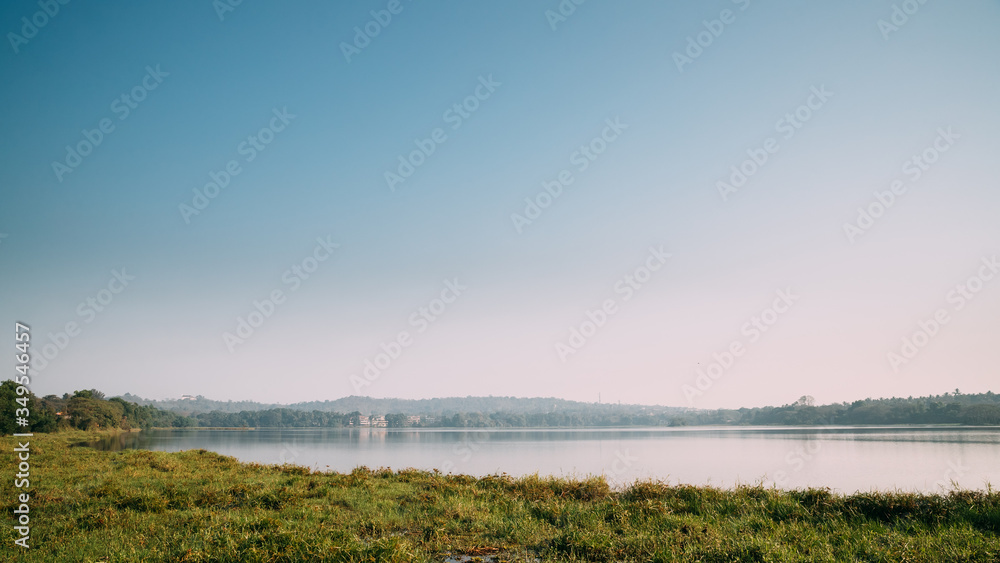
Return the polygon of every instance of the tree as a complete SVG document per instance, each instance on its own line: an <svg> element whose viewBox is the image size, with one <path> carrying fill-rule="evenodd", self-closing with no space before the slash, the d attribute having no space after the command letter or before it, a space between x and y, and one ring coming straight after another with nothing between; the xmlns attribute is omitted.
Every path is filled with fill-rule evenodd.
<svg viewBox="0 0 1000 563"><path fill-rule="evenodd" d="M87 430L96 429L120 428L124 415L124 410L120 404L81 396L76 396L69 400L68 410L72 423L75 428Z"/></svg>
<svg viewBox="0 0 1000 563"><path fill-rule="evenodd" d="M104 393L98 390L94 389L88 390L79 390L74 392L73 397L78 397L101 400L105 399Z"/></svg>
<svg viewBox="0 0 1000 563"><path fill-rule="evenodd" d="M345 415L344 418L345 426L360 427L360 417L363 415L358 411L354 411Z"/></svg>
<svg viewBox="0 0 1000 563"><path fill-rule="evenodd" d="M0 434L6 435L23 432L50 432L56 430L57 420L54 412L47 408L41 400L29 391L22 395L17 395L17 389L21 386L11 379L0 383ZM19 418L27 420L27 426L22 426L17 423ZM25 412L19 409L27 409L28 417L20 416Z"/></svg>
<svg viewBox="0 0 1000 563"><path fill-rule="evenodd" d="M407 415L399 413L392 413L390 414L386 414L385 417L387 423L387 427L392 428L401 428L406 426L407 420Z"/></svg>

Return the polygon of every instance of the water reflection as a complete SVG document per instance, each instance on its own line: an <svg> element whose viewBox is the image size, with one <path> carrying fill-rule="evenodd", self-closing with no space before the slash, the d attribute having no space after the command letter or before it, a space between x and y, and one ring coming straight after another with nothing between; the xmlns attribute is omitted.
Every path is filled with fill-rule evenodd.
<svg viewBox="0 0 1000 563"><path fill-rule="evenodd" d="M505 472L510 474L603 475L618 484L646 478L697 484L731 485L761 482L786 488L825 486L844 491L883 489L931 490L956 477L954 468L968 468L954 479L966 488L982 488L986 482L1000 483L1000 466L997 462L1000 427L923 426L917 427L749 427L565 429L277 429L235 430L193 429L161 430L106 436L88 445L105 450L142 449L169 451L207 449L244 460L271 464L292 463L320 470L349 471L357 466L430 469L477 475Z"/></svg>

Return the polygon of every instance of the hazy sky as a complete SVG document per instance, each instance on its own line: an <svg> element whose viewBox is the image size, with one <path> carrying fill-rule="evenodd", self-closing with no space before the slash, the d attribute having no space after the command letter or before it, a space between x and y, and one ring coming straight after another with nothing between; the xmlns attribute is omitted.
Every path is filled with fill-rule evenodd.
<svg viewBox="0 0 1000 563"><path fill-rule="evenodd" d="M189 394L273 402L331 399L352 394L409 398L490 394L718 407L783 404L809 393L819 402L997 389L1000 327L1000 194L996 166L1000 147L998 2L889 1L537 2L241 2L117 2L48 4L19 0L0 4L3 132L0 138L0 320L32 326L36 394L62 393L84 388L162 398ZM14 365L12 334L0 362Z"/></svg>

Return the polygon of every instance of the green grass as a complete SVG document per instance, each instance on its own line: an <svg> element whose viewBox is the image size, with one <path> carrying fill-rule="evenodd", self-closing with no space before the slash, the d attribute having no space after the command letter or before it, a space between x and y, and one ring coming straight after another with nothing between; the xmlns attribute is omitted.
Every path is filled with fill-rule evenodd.
<svg viewBox="0 0 1000 563"><path fill-rule="evenodd" d="M485 561L679 561L728 562L821 561L1000 562L1000 492L957 491L946 495L870 493L842 496L820 489L785 491L754 486L724 489L641 482L621 491L612 491L602 478L575 480L531 476L522 478L450 476L431 472L357 469L350 473L311 473L306 467L247 464L204 450L170 454L146 451L106 452L68 446L95 435L76 432L32 437L32 548L27 555L13 546L14 472L14 438L3 438L0 495L5 520L0 532L0 560L24 561L357 562L443 561L448 554L482 556Z"/></svg>

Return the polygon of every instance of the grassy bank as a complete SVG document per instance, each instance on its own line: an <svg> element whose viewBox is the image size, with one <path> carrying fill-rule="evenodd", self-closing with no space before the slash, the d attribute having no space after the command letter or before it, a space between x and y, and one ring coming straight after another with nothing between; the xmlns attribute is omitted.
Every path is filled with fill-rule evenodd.
<svg viewBox="0 0 1000 563"><path fill-rule="evenodd" d="M602 479L576 480L529 478L447 476L428 472L357 469L349 474L311 474L306 468L244 464L208 451L189 451L175 454L141 451L110 453L69 446L95 435L78 432L32 437L31 556L19 555L13 544L14 475L13 438L2 438L0 502L4 510L0 556L26 561L217 561L221 562L308 561L444 561L447 553L484 556L484 560L599 561L881 561L1000 562L1000 493L958 492L949 495L883 494L832 495L822 489L786 492L758 487L723 490L705 487L673 487L641 482L623 491L613 492Z"/></svg>

